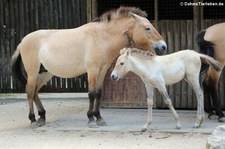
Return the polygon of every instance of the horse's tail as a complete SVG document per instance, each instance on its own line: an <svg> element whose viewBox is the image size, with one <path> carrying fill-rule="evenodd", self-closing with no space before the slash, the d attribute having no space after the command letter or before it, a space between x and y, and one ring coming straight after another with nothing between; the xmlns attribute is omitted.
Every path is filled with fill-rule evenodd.
<svg viewBox="0 0 225 149"><path fill-rule="evenodd" d="M196 40L200 48L200 53L213 57L214 55L214 48L215 44L212 42L208 41L207 42L204 38L206 31L204 30L202 31L200 31L196 37ZM201 73L208 69L209 65L203 63L201 69Z"/></svg>
<svg viewBox="0 0 225 149"><path fill-rule="evenodd" d="M202 31L200 31L196 37L196 40L200 48L200 53L202 53L207 55L213 57L214 51L213 53L215 44L212 42L208 41L207 42L204 38L206 31L204 30Z"/></svg>
<svg viewBox="0 0 225 149"><path fill-rule="evenodd" d="M17 49L13 55L11 60L12 66L12 73L13 77L17 80L24 86L26 85L27 81L27 80L24 73L23 72L23 68L24 70L22 63L22 61L20 52L20 48L19 46L21 45L18 45Z"/></svg>
<svg viewBox="0 0 225 149"><path fill-rule="evenodd" d="M220 71L221 69L221 65L218 61L213 58L203 54L200 54L200 57L201 61L202 61L208 64L213 67L216 71Z"/></svg>

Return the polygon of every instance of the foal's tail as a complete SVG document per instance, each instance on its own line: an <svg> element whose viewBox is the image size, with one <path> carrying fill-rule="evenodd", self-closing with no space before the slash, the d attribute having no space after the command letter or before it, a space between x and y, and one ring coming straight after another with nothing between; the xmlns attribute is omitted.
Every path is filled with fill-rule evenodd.
<svg viewBox="0 0 225 149"><path fill-rule="evenodd" d="M202 61L208 64L213 67L216 71L220 71L221 69L221 65L218 61L213 58L203 54L199 54L200 56L201 61Z"/></svg>
<svg viewBox="0 0 225 149"><path fill-rule="evenodd" d="M23 72L24 69L20 53L20 51L19 44L17 48L17 49L13 55L11 60L12 66L12 73L13 77L17 80L25 87L25 86L27 82L26 75L25 77L25 72Z"/></svg>

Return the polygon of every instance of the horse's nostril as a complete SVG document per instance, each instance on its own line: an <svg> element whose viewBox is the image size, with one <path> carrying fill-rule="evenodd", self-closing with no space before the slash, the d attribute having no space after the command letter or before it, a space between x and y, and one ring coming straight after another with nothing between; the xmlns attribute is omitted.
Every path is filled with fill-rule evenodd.
<svg viewBox="0 0 225 149"><path fill-rule="evenodd" d="M166 46L162 46L162 48L164 51L168 48Z"/></svg>

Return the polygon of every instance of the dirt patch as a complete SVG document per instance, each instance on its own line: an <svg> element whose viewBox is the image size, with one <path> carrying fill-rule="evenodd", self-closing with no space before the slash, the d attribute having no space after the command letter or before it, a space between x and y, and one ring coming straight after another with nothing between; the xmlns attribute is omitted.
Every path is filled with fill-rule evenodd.
<svg viewBox="0 0 225 149"><path fill-rule="evenodd" d="M34 129L29 128L28 111L27 100L22 100L14 102L8 102L4 100L4 104L0 104L1 117L0 118L0 148L9 149L47 149L51 148L58 149L72 149L76 148L81 149L91 149L95 148L102 149L110 148L115 149L143 149L152 148L161 149L159 148L168 149L191 149L203 149L206 145L207 134L194 131L182 133L174 133L158 131L164 126L171 129L175 129L175 123L172 117L172 114L168 112L171 117L167 118L172 121L172 125L165 125L165 123L161 122L162 116L168 117L166 111L162 115L158 114L153 115L155 123L153 123L153 128L144 133L139 131L144 123L147 114L146 110L129 110L129 109L122 111L115 109L106 109L102 110L105 118L109 125L109 126L92 129L87 127L87 121L86 114L88 107L88 99L44 99L43 103L47 111L47 122L46 126ZM161 125L157 125L158 119ZM190 123L194 122L192 118Z"/></svg>

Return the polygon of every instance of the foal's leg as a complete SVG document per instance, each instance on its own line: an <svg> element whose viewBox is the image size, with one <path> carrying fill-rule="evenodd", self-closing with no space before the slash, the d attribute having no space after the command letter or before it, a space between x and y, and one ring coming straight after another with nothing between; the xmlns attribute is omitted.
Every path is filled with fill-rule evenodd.
<svg viewBox="0 0 225 149"><path fill-rule="evenodd" d="M34 100L37 108L38 110L38 114L40 117L38 120L37 124L39 125L37 126L41 126L45 125L46 121L46 117L45 116L46 112L38 95L38 93L42 86L46 83L51 79L53 75L47 72L42 72L42 73L38 75L37 84L36 89L35 96Z"/></svg>
<svg viewBox="0 0 225 149"><path fill-rule="evenodd" d="M176 129L180 129L181 127L180 119L179 116L175 110L173 106L170 98L166 89L165 85L163 85L158 88L158 89L163 96L165 103L169 108L171 110L176 121Z"/></svg>
<svg viewBox="0 0 225 149"><path fill-rule="evenodd" d="M147 120L145 125L143 126L142 131L143 132L144 132L148 129L152 122L152 114L153 100L154 92L152 87L147 85L145 85L147 93L148 98L147 96L148 113Z"/></svg>
<svg viewBox="0 0 225 149"><path fill-rule="evenodd" d="M195 92L197 99L198 103L197 108L197 119L193 127L195 128L199 128L202 124L204 120L204 99L203 99L204 97L203 92L201 88L199 83L199 79L198 76L200 75L192 74L191 75L187 75L187 80L188 82Z"/></svg>

